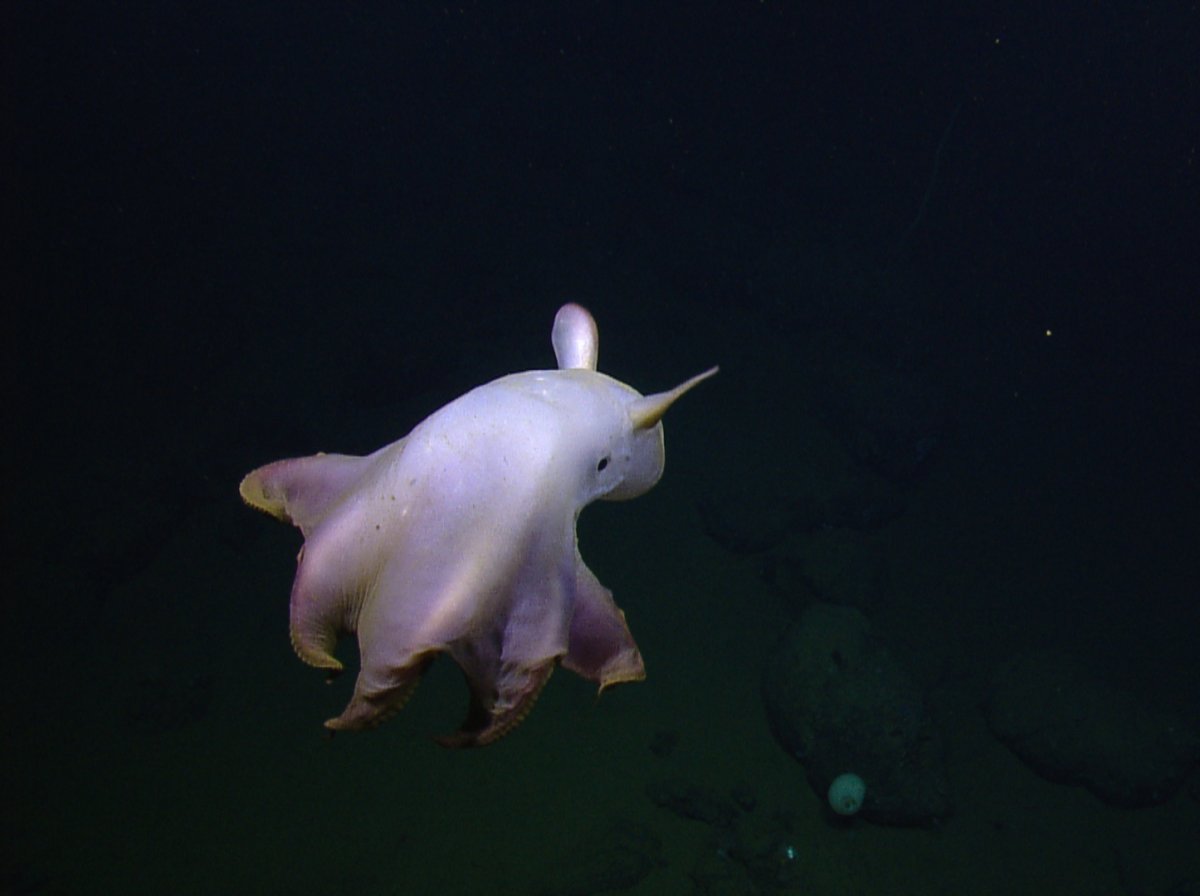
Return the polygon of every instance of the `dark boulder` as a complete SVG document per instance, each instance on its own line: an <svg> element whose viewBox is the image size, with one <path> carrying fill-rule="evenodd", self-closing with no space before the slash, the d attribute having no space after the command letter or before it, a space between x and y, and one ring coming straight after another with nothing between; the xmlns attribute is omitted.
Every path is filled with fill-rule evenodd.
<svg viewBox="0 0 1200 896"><path fill-rule="evenodd" d="M1193 719L1152 706L1147 700L1107 684L1072 657L1052 650L1019 656L1001 665L994 674L984 708L992 731L1025 763L1048 780L1082 785L1106 803L1122 807L1142 807L1163 803L1175 794L1200 756L1200 737Z"/></svg>
<svg viewBox="0 0 1200 896"><path fill-rule="evenodd" d="M872 636L867 618L858 610L818 602L809 607L769 658L763 682L763 696L772 730L782 746L804 766L810 785L824 802L831 780L845 772L856 772L868 784L861 816L873 822L896 825L929 825L950 813L942 740L926 709L922 693L889 651Z"/></svg>

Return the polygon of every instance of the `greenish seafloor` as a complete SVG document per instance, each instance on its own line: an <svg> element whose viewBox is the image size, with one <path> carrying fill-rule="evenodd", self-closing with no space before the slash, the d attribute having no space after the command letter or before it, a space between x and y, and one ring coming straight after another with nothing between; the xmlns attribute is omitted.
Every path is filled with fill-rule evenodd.
<svg viewBox="0 0 1200 896"><path fill-rule="evenodd" d="M507 740L486 749L453 753L435 746L429 736L454 729L466 703L462 681L450 661L439 661L403 714L374 732L325 739L319 722L340 711L353 675L329 686L292 656L286 633L287 597L298 534L238 506L233 483L228 504L197 508L151 565L85 618L60 619L61 594L79 585L70 569L48 568L19 586L39 596L10 637L10 659L19 671L6 696L4 893L89 894L526 894L568 891L596 861L614 825L661 837L663 861L627 893L660 896L693 893L692 871L715 846L710 828L659 809L645 796L648 783L680 777L719 793L747 785L757 797L756 817L790 816L799 885L783 892L858 894L1160 893L1200 873L1190 833L1200 828L1200 805L1185 792L1160 807L1127 812L1106 807L1082 789L1041 781L990 735L978 707L982 683L995 661L1041 636L1089 641L1104 621L1076 619L1069 638L1058 619L1037 617L1037 588L1088 587L1074 560L1087 540L1085 510L1066 509L1031 528L1024 499L1001 474L977 475L974 459L962 454L937 466L904 517L873 537L891 569L891 601L870 615L907 661L951 669L932 696L933 712L946 735L956 814L935 831L830 824L799 767L771 738L758 696L759 675L770 646L797 608L760 576L760 559L725 554L702 533L694 507L714 477L712 446L737 440L727 422L698 413L669 427L667 477L652 493L631 503L588 508L581 527L582 553L623 606L646 659L648 679L595 699L591 687L563 670L556 673L530 718ZM675 751L662 758L649 749L660 731L678 735ZM1024 610L1014 612L1005 595L1019 592ZM773 461L786 471L788 459L782 447Z"/></svg>

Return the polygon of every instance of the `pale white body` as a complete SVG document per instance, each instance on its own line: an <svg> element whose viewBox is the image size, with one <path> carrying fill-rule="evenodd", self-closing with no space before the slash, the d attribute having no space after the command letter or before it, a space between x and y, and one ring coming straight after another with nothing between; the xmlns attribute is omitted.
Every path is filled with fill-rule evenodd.
<svg viewBox="0 0 1200 896"><path fill-rule="evenodd" d="M306 538L290 600L292 641L302 659L321 668L341 670L332 652L340 632L358 632L362 666L352 701L330 727L353 728L376 724L400 709L433 654L447 651L464 670L472 691L472 708L455 744L487 743L519 723L557 661L604 686L644 676L643 663L618 607L580 559L574 526L581 509L596 498L631 498L651 488L663 473L662 415L672 402L713 369L669 392L647 397L594 369L598 347L595 325L587 311L570 304L560 310L552 336L560 369L512 374L473 389L428 417L404 438L365 457L322 455L277 462L247 475L240 490L249 503L297 524Z"/></svg>

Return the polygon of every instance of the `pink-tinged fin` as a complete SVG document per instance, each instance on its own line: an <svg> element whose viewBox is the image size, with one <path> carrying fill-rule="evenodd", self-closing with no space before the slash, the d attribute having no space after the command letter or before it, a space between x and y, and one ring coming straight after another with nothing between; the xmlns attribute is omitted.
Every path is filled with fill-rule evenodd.
<svg viewBox="0 0 1200 896"><path fill-rule="evenodd" d="M577 557L575 600L570 628L568 650L562 661L563 666L587 679L598 683L601 692L615 684L645 679L645 668L641 655L625 621L625 614L614 602L610 591L601 584L581 559Z"/></svg>
<svg viewBox="0 0 1200 896"><path fill-rule="evenodd" d="M246 503L279 519L296 525L306 538L335 505L358 483L374 457L324 453L311 456L278 461L256 469L243 478L239 488L240 494Z"/></svg>

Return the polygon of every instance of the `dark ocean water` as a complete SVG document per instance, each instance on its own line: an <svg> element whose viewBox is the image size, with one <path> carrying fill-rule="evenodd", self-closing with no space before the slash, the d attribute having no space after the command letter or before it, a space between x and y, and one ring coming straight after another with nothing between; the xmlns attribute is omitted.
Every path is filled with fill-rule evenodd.
<svg viewBox="0 0 1200 896"><path fill-rule="evenodd" d="M746 3L588 4L32 4L4 9L4 358L8 414L3 511L5 657L0 894L592 894L1200 894L1200 482L1197 477L1200 310L1200 13L1194 4L983 6ZM722 370L667 415L667 475L646 497L583 512L579 550L622 608L647 665L647 680L605 693L561 670L516 732L484 750L444 751L429 736L454 730L468 699L453 662L436 662L406 710L376 731L323 738L320 723L345 705L353 674L325 688L288 645L288 596L300 534L242 505L237 484L247 471L282 457L375 451L469 388L516 371L554 367L550 322L568 300L588 306L601 330L600 370L649 394L717 363ZM837 771L860 771L868 787L862 814L841 821L826 806L825 786ZM338 654L355 669L354 638Z"/></svg>

